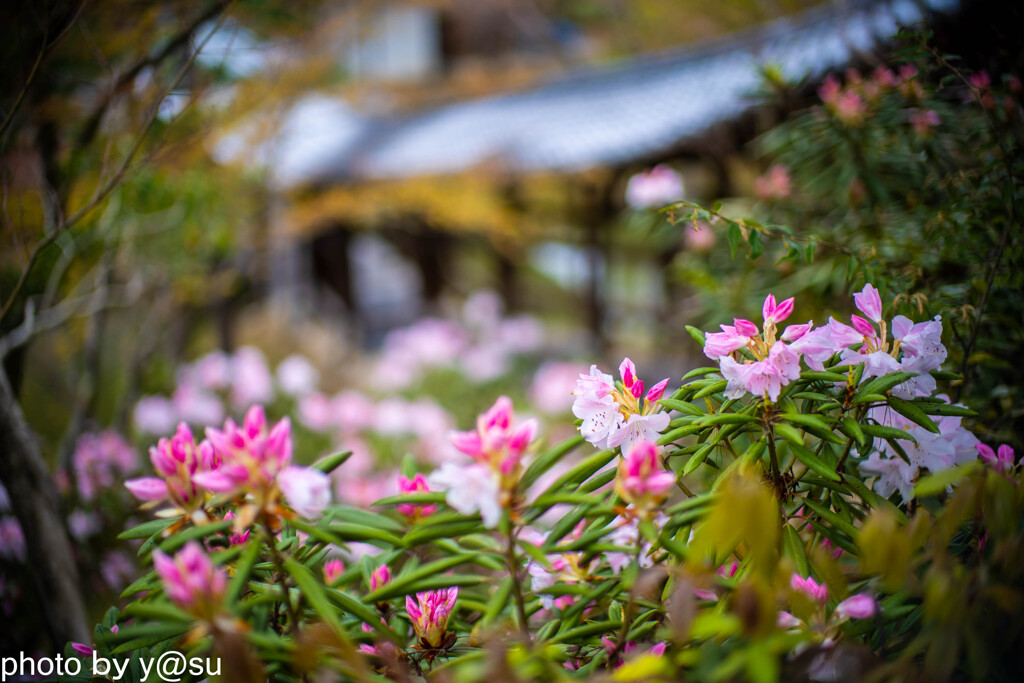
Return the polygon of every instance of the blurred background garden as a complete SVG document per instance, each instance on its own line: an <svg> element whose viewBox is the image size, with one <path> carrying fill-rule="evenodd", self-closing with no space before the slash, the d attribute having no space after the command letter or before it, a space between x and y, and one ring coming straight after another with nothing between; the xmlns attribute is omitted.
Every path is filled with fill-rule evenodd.
<svg viewBox="0 0 1024 683"><path fill-rule="evenodd" d="M466 428L502 393L541 422L548 444L574 434L571 390L593 362L612 368L627 354L652 377L679 377L708 361L685 327L713 330L740 314L755 318L766 295L797 298L795 319L852 312L851 293L871 281L914 320L943 317L949 368L963 377L947 386L951 397L979 413L970 426L984 442L1021 446L1024 324L1020 188L1024 62L1017 4L992 0L591 0L225 1L37 0L0 6L0 184L0 645L4 653L61 651L66 640L88 640L89 627L139 574L138 557L116 535L141 519L123 481L148 471L147 449L184 420L197 435L260 402L274 419L291 415L296 458L306 463L343 449L354 455L333 477L334 501L360 507L395 492L403 461L438 466L452 456L449 431Z"/></svg>

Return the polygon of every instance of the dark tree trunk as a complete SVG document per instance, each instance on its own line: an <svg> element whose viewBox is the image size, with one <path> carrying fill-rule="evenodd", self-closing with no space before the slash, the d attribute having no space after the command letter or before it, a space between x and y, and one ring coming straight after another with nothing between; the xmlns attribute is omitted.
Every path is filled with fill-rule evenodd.
<svg viewBox="0 0 1024 683"><path fill-rule="evenodd" d="M56 651L61 652L68 641L91 643L91 638L82 597L79 591L79 578L56 489L41 455L36 437L27 423L5 374L0 371L0 479L8 491L12 507L24 533L28 560L32 568L39 600L45 614L48 630Z"/></svg>

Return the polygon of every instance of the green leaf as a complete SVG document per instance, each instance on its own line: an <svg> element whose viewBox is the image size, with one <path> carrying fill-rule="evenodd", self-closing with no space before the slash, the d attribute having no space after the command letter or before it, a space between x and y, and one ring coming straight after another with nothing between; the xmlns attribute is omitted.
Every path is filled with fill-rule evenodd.
<svg viewBox="0 0 1024 683"><path fill-rule="evenodd" d="M685 382L685 381L694 377L701 376L714 372L718 372L720 368L716 366L706 366L702 367L696 368L686 373L681 379Z"/></svg>
<svg viewBox="0 0 1024 683"><path fill-rule="evenodd" d="M719 392L725 389L728 384L726 380L722 379L707 386L694 395L694 399L703 398Z"/></svg>
<svg viewBox="0 0 1024 683"><path fill-rule="evenodd" d="M849 438L856 441L863 446L867 444L867 439L860 425L851 416L844 416L840 421L839 426L840 430Z"/></svg>
<svg viewBox="0 0 1024 683"><path fill-rule="evenodd" d="M810 576L810 569L808 559L807 559L805 546L797 531L790 524L785 524L783 528L783 536L784 552L794 563L797 570L801 576Z"/></svg>
<svg viewBox="0 0 1024 683"><path fill-rule="evenodd" d="M687 401L683 401L670 398L663 398L657 402L671 410L675 410L690 415L698 417L702 417L706 414L700 408Z"/></svg>
<svg viewBox="0 0 1024 683"><path fill-rule="evenodd" d="M842 518L834 512L823 505L819 502L808 499L804 499L803 504L814 512L823 520L834 527L840 530L851 538L856 538L857 534L856 528L849 522Z"/></svg>
<svg viewBox="0 0 1024 683"><path fill-rule="evenodd" d="M735 259L736 251L743 239L740 227L735 223L730 223L727 233L727 236L730 248L731 259Z"/></svg>
<svg viewBox="0 0 1024 683"><path fill-rule="evenodd" d="M506 576L500 583L488 602L486 610L481 620L481 626L486 627L492 624L498 617L506 606L510 604L510 600L513 586L513 580L511 576Z"/></svg>
<svg viewBox="0 0 1024 683"><path fill-rule="evenodd" d="M234 524L231 520L223 521L214 522L182 530L164 540L160 546L161 550L167 553L172 553L183 546L190 541L199 539L226 531Z"/></svg>
<svg viewBox="0 0 1024 683"><path fill-rule="evenodd" d="M351 457L353 451L349 450L335 453L324 457L313 463L312 467L328 475L340 466Z"/></svg>
<svg viewBox="0 0 1024 683"><path fill-rule="evenodd" d="M138 525L122 532L116 538L120 540L131 540L148 538L161 532L172 524L176 520L170 519L156 519Z"/></svg>
<svg viewBox="0 0 1024 683"><path fill-rule="evenodd" d="M615 450L604 450L593 454L575 466L556 480L543 494L547 494L555 492L568 485L576 487L610 462L615 456Z"/></svg>
<svg viewBox="0 0 1024 683"><path fill-rule="evenodd" d="M718 413L711 415L707 415L694 422L695 425L706 426L726 424L745 424L758 421L758 418L750 415L739 413Z"/></svg>
<svg viewBox="0 0 1024 683"><path fill-rule="evenodd" d="M702 348L705 344L705 337L704 333L700 330L690 325L686 325L685 328L690 335Z"/></svg>
<svg viewBox="0 0 1024 683"><path fill-rule="evenodd" d="M552 448L535 459L526 470L520 480L521 490L526 490L542 475L569 453L582 444L584 440L581 435L575 435Z"/></svg>
<svg viewBox="0 0 1024 683"><path fill-rule="evenodd" d="M918 406L911 402L903 400L894 396L890 396L888 400L889 406L897 412L913 422L923 427L933 433L940 433L940 429Z"/></svg>
<svg viewBox="0 0 1024 683"><path fill-rule="evenodd" d="M445 503L445 492L419 492L415 493L402 494L386 497L373 503L373 507L392 505L404 503L415 504L441 504Z"/></svg>
<svg viewBox="0 0 1024 683"><path fill-rule="evenodd" d="M392 533L360 524L340 523L331 523L329 531L343 541L360 541L377 545L382 544L388 547L401 547L403 543L402 539ZM304 525L308 528L302 529L308 533L312 534L311 528L316 528L311 525ZM318 527L317 531L321 531Z"/></svg>
<svg viewBox="0 0 1024 683"><path fill-rule="evenodd" d="M902 430L887 426L867 423L861 425L863 432L869 436L888 439L899 439L908 440L916 443L916 439L908 433Z"/></svg>
<svg viewBox="0 0 1024 683"><path fill-rule="evenodd" d="M858 394L883 394L891 389L895 386L904 382L916 376L916 373L904 372L898 372L874 378L862 385L858 390Z"/></svg>
<svg viewBox="0 0 1024 683"><path fill-rule="evenodd" d="M124 611L125 615L133 616L156 621L175 621L190 622L194 620L193 617L180 609L168 603L154 602L133 602L126 607Z"/></svg>
<svg viewBox="0 0 1024 683"><path fill-rule="evenodd" d="M660 436L657 442L658 445L667 445L683 437L702 431L704 427L692 424L679 427L671 430Z"/></svg>
<svg viewBox="0 0 1024 683"><path fill-rule="evenodd" d="M401 523L379 512L348 506L337 505L330 508L331 518L329 523L338 522L359 525L363 525L395 533L404 533L406 527ZM427 495L433 498L426 502L434 503L443 503L443 493L434 492L425 494L421 493L416 495ZM414 494L409 494L403 498L401 502L409 502ZM323 522L319 525L323 528ZM437 500L438 496L442 500Z"/></svg>
<svg viewBox="0 0 1024 683"><path fill-rule="evenodd" d="M263 543L258 539L253 538L246 542L241 558L235 567L227 591L227 600L228 604L234 603L242 593L248 580L251 571L258 557Z"/></svg>
<svg viewBox="0 0 1024 683"><path fill-rule="evenodd" d="M978 413L965 407L943 403L927 403L924 402L915 404L926 414L931 415L944 416L975 417Z"/></svg>
<svg viewBox="0 0 1024 683"><path fill-rule="evenodd" d="M803 446L793 443L789 443L789 447L794 456L798 460L814 472L825 478L836 482L841 481L841 477L828 465L823 461L813 452Z"/></svg>
<svg viewBox="0 0 1024 683"><path fill-rule="evenodd" d="M818 381L823 381L833 383L840 382L845 383L847 380L847 375L841 374L835 372L821 371L803 371L800 376L802 379L806 379Z"/></svg>
<svg viewBox="0 0 1024 683"><path fill-rule="evenodd" d="M774 430L776 434L791 443L801 446L805 443L799 430L788 424L780 422L774 425Z"/></svg>
<svg viewBox="0 0 1024 683"><path fill-rule="evenodd" d="M931 473L920 479L914 489L915 496L920 497L934 496L945 492L948 486L955 484L975 471L978 467L978 462L971 462L966 464L953 467L935 473Z"/></svg>
<svg viewBox="0 0 1024 683"><path fill-rule="evenodd" d="M763 243L759 231L751 229L748 239L748 243L750 247L750 259L755 260L763 253L764 249Z"/></svg>
<svg viewBox="0 0 1024 683"><path fill-rule="evenodd" d="M325 588L316 580L311 571L293 558L286 555L282 558L284 567L292 577L303 595L317 612L319 617L334 631L336 636L344 643L348 644L349 640L330 603L325 592ZM375 623L379 619L371 619L369 623L373 626L379 626Z"/></svg>

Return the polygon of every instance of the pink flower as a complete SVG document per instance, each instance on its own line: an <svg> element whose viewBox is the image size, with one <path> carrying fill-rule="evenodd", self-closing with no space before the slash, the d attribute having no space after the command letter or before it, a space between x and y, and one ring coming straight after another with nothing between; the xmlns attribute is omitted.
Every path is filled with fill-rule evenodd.
<svg viewBox="0 0 1024 683"><path fill-rule="evenodd" d="M144 396L137 402L133 411L133 420L137 428L142 431L153 435L165 433L173 429L176 422L179 418L172 402L167 398L160 396Z"/></svg>
<svg viewBox="0 0 1024 683"><path fill-rule="evenodd" d="M720 325L722 332L715 332L706 334L705 339L704 352L707 357L713 360L717 360L747 346L751 340L758 332L757 326L747 321L736 319L733 326Z"/></svg>
<svg viewBox="0 0 1024 683"><path fill-rule="evenodd" d="M437 505L423 504L400 503L397 507L398 512L411 521L433 514L437 510ZM404 494L430 491L429 484L422 474L417 473L411 480L401 475L398 478L399 491Z"/></svg>
<svg viewBox="0 0 1024 683"><path fill-rule="evenodd" d="M660 449L652 443L642 440L637 443L620 459L615 487L618 494L628 503L649 507L655 506L664 498L675 483L675 475L663 469L660 459Z"/></svg>
<svg viewBox="0 0 1024 683"><path fill-rule="evenodd" d="M0 556L24 561L25 555L26 548L24 534L18 521L12 517L5 517L0 522Z"/></svg>
<svg viewBox="0 0 1024 683"><path fill-rule="evenodd" d="M379 588L389 583L391 579L391 574L387 564L383 564L373 571L370 578L370 583L371 591L375 591Z"/></svg>
<svg viewBox="0 0 1024 683"><path fill-rule="evenodd" d="M284 418L268 431L266 417L262 407L256 405L249 408L241 427L229 418L222 429L206 428L206 434L215 452L224 464L213 472L203 473L195 479L198 484L216 493L231 493L244 489L265 495L282 471L290 465L292 456L292 447L289 418Z"/></svg>
<svg viewBox="0 0 1024 683"><path fill-rule="evenodd" d="M232 384L231 399L235 406L239 408L268 401L273 398L273 379L263 354L260 350L254 347L242 347L236 351L231 361L231 371Z"/></svg>
<svg viewBox="0 0 1024 683"><path fill-rule="evenodd" d="M766 298L763 305L763 319L765 323L779 323L789 317L793 310L795 299L792 297L777 304L774 295L770 294Z"/></svg>
<svg viewBox="0 0 1024 683"><path fill-rule="evenodd" d="M827 586L817 583L812 577L803 578L796 574L791 575L790 587L794 590L803 593L815 601L822 604L827 600L828 592Z"/></svg>
<svg viewBox="0 0 1024 683"><path fill-rule="evenodd" d="M983 462L991 466L997 471L1007 473L1011 471L1015 464L1015 453L1013 448L1006 444L1000 445L997 452L987 445L979 442L975 447L979 457Z"/></svg>
<svg viewBox="0 0 1024 683"><path fill-rule="evenodd" d="M622 647L618 649L619 655L613 663L613 669L622 666L624 658L636 653L639 647L637 643L633 641L627 641ZM666 643L658 643L645 651L645 654L651 655L657 657L663 657L666 647ZM616 651L616 642L607 636L602 636L601 642L604 650L610 655Z"/></svg>
<svg viewBox="0 0 1024 683"><path fill-rule="evenodd" d="M940 124L940 119L937 113L933 110L916 110L910 113L910 122L916 134L922 137L926 137L930 135L933 129Z"/></svg>
<svg viewBox="0 0 1024 683"><path fill-rule="evenodd" d="M85 657L92 657L95 649L88 645L81 643L76 642L72 642L71 645L72 649L78 654Z"/></svg>
<svg viewBox="0 0 1024 683"><path fill-rule="evenodd" d="M626 443L625 450L641 439L655 441L670 421L667 414L661 412L656 403L664 394L668 383L668 378L659 381L644 395L644 382L637 376L634 363L628 358L624 358L619 368L621 379L621 390L616 387L610 375L606 375L592 365L590 375L581 375L574 393L577 397L573 405L573 414L584 421L579 430L581 435L589 442L598 447L614 448Z"/></svg>
<svg viewBox="0 0 1024 683"><path fill-rule="evenodd" d="M444 589L417 593L414 601L413 596L406 596L406 608L416 634L424 645L432 649L447 647L447 641L454 640L454 634L448 635L446 629L448 620L454 609L458 593L458 586Z"/></svg>
<svg viewBox="0 0 1024 683"><path fill-rule="evenodd" d="M505 478L510 477L518 471L523 456L537 433L537 420L528 420L516 426L514 422L512 401L507 396L501 396L490 409L478 417L476 431L452 433L452 441L456 448L480 463L486 464Z"/></svg>
<svg viewBox="0 0 1024 683"><path fill-rule="evenodd" d="M871 320L876 323L882 322L882 305L880 296L877 289L871 284L867 283L861 292L854 294L855 306Z"/></svg>
<svg viewBox="0 0 1024 683"><path fill-rule="evenodd" d="M650 170L632 176L627 183L626 194L626 201L631 208L638 209L655 208L667 205L682 198L684 193L683 179L680 174L668 166L661 164Z"/></svg>
<svg viewBox="0 0 1024 683"><path fill-rule="evenodd" d="M607 444L608 448L622 447L623 452L630 451L642 442L656 442L663 431L667 428L670 421L669 415L663 411L646 415L634 413L614 432L608 437Z"/></svg>
<svg viewBox="0 0 1024 683"><path fill-rule="evenodd" d="M324 473L311 467L290 466L281 471L277 478L277 484L291 507L301 516L307 518L318 518L330 503L331 495L330 478Z"/></svg>
<svg viewBox="0 0 1024 683"><path fill-rule="evenodd" d="M194 541L190 541L185 547L172 558L158 550L153 550L153 564L163 584L165 592L170 599L181 607L198 616L209 617L219 605L227 586L227 576L223 570L215 567L200 545Z"/></svg>
<svg viewBox="0 0 1024 683"><path fill-rule="evenodd" d="M197 445L186 423L180 423L176 432L170 439L161 438L155 447L150 448L150 460L159 477L145 477L126 481L124 486L139 499L147 502L168 499L183 509L194 510L205 500L198 487L202 485L195 477L211 472L220 466L220 461L210 444L205 441Z"/></svg>
<svg viewBox="0 0 1024 683"><path fill-rule="evenodd" d="M324 583L328 585L333 585L343 573L345 569L344 565L340 559L334 558L327 561L323 568Z"/></svg>
<svg viewBox="0 0 1024 683"><path fill-rule="evenodd" d="M858 594L846 599L837 605L835 610L835 614L838 618L843 619L849 618L856 619L864 619L874 616L878 611L878 605L876 600L872 596L865 594Z"/></svg>

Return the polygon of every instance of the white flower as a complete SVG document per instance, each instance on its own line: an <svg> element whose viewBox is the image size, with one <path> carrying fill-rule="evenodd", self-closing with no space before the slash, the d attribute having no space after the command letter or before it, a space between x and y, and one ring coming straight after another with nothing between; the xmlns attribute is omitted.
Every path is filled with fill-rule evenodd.
<svg viewBox="0 0 1024 683"><path fill-rule="evenodd" d="M582 395L577 397L572 407L573 415L584 420L579 430L584 439L598 447L614 447L608 444L609 437L618 430L624 419L617 402L609 395L599 398L589 395Z"/></svg>
<svg viewBox="0 0 1024 683"><path fill-rule="evenodd" d="M634 414L630 416L628 420L608 437L608 448L622 446L622 453L629 453L637 443L644 441L655 444L660 437L660 433L666 429L670 421L669 414L662 412L646 415Z"/></svg>
<svg viewBox="0 0 1024 683"><path fill-rule="evenodd" d="M314 468L291 466L286 468L278 475L277 480L279 486L290 506L303 517L310 518L319 517L330 503L331 495L330 479L326 474Z"/></svg>
<svg viewBox="0 0 1024 683"><path fill-rule="evenodd" d="M880 496L887 497L895 490L899 490L903 500L910 500L913 496L914 479L918 470L898 457L886 457L877 452L873 452L866 461L859 464L860 469L869 475L878 475L873 487Z"/></svg>
<svg viewBox="0 0 1024 683"><path fill-rule="evenodd" d="M448 462L428 477L431 490L446 490L446 503L466 516L479 511L486 527L495 528L501 519L502 509L499 498L500 488L496 474L488 466L477 464L460 465Z"/></svg>

